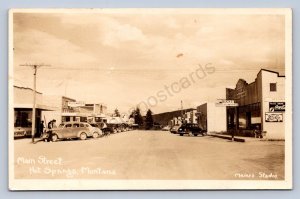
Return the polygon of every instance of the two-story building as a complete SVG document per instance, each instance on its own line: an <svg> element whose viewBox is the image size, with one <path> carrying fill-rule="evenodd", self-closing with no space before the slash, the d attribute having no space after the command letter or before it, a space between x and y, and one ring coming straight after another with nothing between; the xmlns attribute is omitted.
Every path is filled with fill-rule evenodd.
<svg viewBox="0 0 300 199"><path fill-rule="evenodd" d="M234 89L226 88L226 99L235 101L238 105L237 107L227 107L227 127L228 131L234 130L238 133L246 132L248 130L258 129L266 132L266 138L285 139L285 76L281 76L278 72L262 69L258 73L254 82L248 84L244 79L239 79Z"/></svg>

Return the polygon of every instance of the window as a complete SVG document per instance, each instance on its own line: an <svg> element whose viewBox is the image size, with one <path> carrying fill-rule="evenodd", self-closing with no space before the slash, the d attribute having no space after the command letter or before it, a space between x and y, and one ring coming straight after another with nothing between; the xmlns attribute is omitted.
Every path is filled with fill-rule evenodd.
<svg viewBox="0 0 300 199"><path fill-rule="evenodd" d="M270 83L270 92L276 92L277 91L277 87L276 83Z"/></svg>
<svg viewBox="0 0 300 199"><path fill-rule="evenodd" d="M80 127L84 127L84 124L80 124Z"/></svg>
<svg viewBox="0 0 300 199"><path fill-rule="evenodd" d="M73 126L74 127L76 128L80 126L79 125L78 123L74 123Z"/></svg>
<svg viewBox="0 0 300 199"><path fill-rule="evenodd" d="M70 124L66 124L65 127L68 128L72 127L72 125Z"/></svg>
<svg viewBox="0 0 300 199"><path fill-rule="evenodd" d="M87 117L80 117L80 122L87 122Z"/></svg>

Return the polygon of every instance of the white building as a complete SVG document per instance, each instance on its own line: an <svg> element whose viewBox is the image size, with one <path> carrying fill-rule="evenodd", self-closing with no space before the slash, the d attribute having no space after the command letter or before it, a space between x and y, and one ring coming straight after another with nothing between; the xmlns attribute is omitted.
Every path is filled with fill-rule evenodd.
<svg viewBox="0 0 300 199"><path fill-rule="evenodd" d="M218 106L217 107L215 102L207 102L197 107L197 121L200 126L209 133L216 132L222 132L226 131L226 107Z"/></svg>

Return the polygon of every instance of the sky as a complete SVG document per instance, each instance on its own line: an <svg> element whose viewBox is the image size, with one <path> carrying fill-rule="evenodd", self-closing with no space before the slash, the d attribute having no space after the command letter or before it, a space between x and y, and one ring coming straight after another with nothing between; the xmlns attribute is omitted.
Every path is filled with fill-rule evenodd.
<svg viewBox="0 0 300 199"><path fill-rule="evenodd" d="M155 113L176 110L180 109L182 100L184 108L194 108L204 102L210 102L225 98L225 87L233 88L240 77L249 83L254 81L257 74L261 68L272 70L285 75L285 48L284 16L278 15L247 15L179 13L126 13L75 13L14 13L13 24L13 49L14 85L33 88L33 69L22 64L44 64L49 66L39 67L37 75L37 90L46 95L62 95L90 103L105 103L111 112L116 108L125 113L138 105L145 111L148 107Z"/></svg>

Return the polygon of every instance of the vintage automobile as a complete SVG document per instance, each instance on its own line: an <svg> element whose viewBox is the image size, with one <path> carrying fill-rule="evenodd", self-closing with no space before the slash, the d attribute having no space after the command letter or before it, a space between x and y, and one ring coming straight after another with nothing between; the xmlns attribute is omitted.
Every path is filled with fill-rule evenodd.
<svg viewBox="0 0 300 199"><path fill-rule="evenodd" d="M170 130L171 133L176 134L178 133L178 129L179 129L181 125L177 124L173 126Z"/></svg>
<svg viewBox="0 0 300 199"><path fill-rule="evenodd" d="M198 124L190 123L185 123L187 124L182 124L178 129L178 133L181 137L182 136L185 134L193 135L196 136L200 134L203 136L205 135L205 130L204 132L202 128L200 128Z"/></svg>
<svg viewBox="0 0 300 199"><path fill-rule="evenodd" d="M58 140L59 139L63 139L78 138L82 140L84 140L88 137L98 138L101 134L101 130L99 128L91 126L90 124L83 122L66 122L61 124L56 128L51 129L52 132L50 133L51 137L51 140L54 142Z"/></svg>
<svg viewBox="0 0 300 199"><path fill-rule="evenodd" d="M31 127L14 127L14 138L29 137L31 134Z"/></svg>
<svg viewBox="0 0 300 199"><path fill-rule="evenodd" d="M171 130L170 126L165 126L160 130L165 131L170 131Z"/></svg>
<svg viewBox="0 0 300 199"><path fill-rule="evenodd" d="M96 129L94 130L98 132L98 137L101 135L103 135L103 130L101 130L101 126L97 123L89 123L89 124Z"/></svg>

